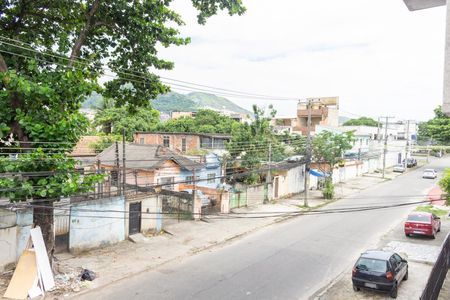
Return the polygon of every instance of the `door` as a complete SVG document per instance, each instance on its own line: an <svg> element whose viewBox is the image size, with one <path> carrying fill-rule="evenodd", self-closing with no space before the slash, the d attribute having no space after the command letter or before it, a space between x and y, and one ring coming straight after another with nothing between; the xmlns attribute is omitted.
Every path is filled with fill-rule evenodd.
<svg viewBox="0 0 450 300"><path fill-rule="evenodd" d="M141 230L141 202L137 202L133 203L130 203L129 208L129 235L132 235L140 232Z"/></svg>

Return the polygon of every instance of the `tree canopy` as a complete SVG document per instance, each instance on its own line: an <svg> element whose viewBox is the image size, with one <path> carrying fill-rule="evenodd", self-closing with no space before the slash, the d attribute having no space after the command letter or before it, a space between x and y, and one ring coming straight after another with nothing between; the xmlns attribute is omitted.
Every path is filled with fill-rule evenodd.
<svg viewBox="0 0 450 300"><path fill-rule="evenodd" d="M362 117L355 119L351 119L347 121L342 125L344 126L364 126L377 127L381 124L380 123L371 118L367 117Z"/></svg>
<svg viewBox="0 0 450 300"><path fill-rule="evenodd" d="M337 163L343 159L344 152L352 148L353 136L352 132L339 133L335 133L328 131L324 131L314 136L312 143L312 153L313 161L326 164L330 167L326 171L331 175L334 167Z"/></svg>
<svg viewBox="0 0 450 300"><path fill-rule="evenodd" d="M105 97L113 99L116 107L127 106L132 112L136 107L149 107L149 100L169 90L151 70L172 70L174 63L158 57L158 46L166 47L189 44L190 39L181 35L177 27L184 24L179 14L170 8L171 1L137 0L61 0L55 1L41 0L25 1L5 0L0 3L0 145L10 147L10 153L19 153L21 158L13 161L4 156L1 161L0 171L29 172L42 172L43 176L3 178L2 184L11 187L0 192L13 200L42 197L47 199L46 205L66 194L64 186L70 185L70 192L82 191L95 177L84 176L78 181L71 176L74 165L70 159L62 159L73 147L80 137L88 128L88 122L79 112L80 104L95 91ZM222 10L228 11L230 15L242 14L245 10L240 0L191 0L192 4L198 11L198 22L204 24L207 18ZM52 237L52 212L35 213L35 223L42 226L45 241ZM63 169L67 176L58 176L56 170ZM23 186L25 182L33 183L28 188ZM47 248L52 251L51 242ZM104 83L99 85L100 77Z"/></svg>
<svg viewBox="0 0 450 300"><path fill-rule="evenodd" d="M194 117L182 117L175 119L171 119L163 123L160 123L157 127L157 131L172 132L201 133L216 133L231 134L234 126L238 126L239 122L236 121L215 111L207 109L203 109L198 111Z"/></svg>
<svg viewBox="0 0 450 300"><path fill-rule="evenodd" d="M434 110L435 117L426 122L419 124L418 137L420 140L431 139L436 142L447 145L450 143L450 117L446 116L442 111L440 106Z"/></svg>

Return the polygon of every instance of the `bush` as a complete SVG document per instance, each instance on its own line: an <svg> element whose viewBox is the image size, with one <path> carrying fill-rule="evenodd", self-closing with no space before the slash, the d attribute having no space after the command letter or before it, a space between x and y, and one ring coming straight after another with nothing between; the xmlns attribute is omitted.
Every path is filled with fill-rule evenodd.
<svg viewBox="0 0 450 300"><path fill-rule="evenodd" d="M445 169L443 178L439 181L439 185L442 189L445 194L446 200L446 204L449 205L450 205L450 169Z"/></svg>
<svg viewBox="0 0 450 300"><path fill-rule="evenodd" d="M331 180L329 179L328 178L325 182L323 191L322 191L324 199L333 199L335 194L334 187L334 186Z"/></svg>

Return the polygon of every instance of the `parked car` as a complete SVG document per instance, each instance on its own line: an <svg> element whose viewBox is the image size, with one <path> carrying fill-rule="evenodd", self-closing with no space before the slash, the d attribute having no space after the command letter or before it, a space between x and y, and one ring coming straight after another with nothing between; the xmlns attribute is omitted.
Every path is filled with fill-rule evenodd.
<svg viewBox="0 0 450 300"><path fill-rule="evenodd" d="M354 266L352 272L352 281L354 291L358 291L362 288L388 292L392 298L397 298L398 286L403 280L408 280L408 262L396 253L387 251L375 250L370 250L361 254Z"/></svg>
<svg viewBox="0 0 450 300"><path fill-rule="evenodd" d="M404 225L404 231L406 236L416 235L424 235L432 237L434 239L437 232L441 231L441 223L440 218L435 215L431 213L425 212L414 212L409 214L407 219Z"/></svg>
<svg viewBox="0 0 450 300"><path fill-rule="evenodd" d="M415 167L413 166L417 166L417 160L414 158L407 158L406 164L408 168ZM405 160L403 160L402 163L403 165L405 162Z"/></svg>
<svg viewBox="0 0 450 300"><path fill-rule="evenodd" d="M400 164L396 165L393 168L393 172L396 172L401 173L405 172L405 168L404 165Z"/></svg>
<svg viewBox="0 0 450 300"><path fill-rule="evenodd" d="M432 179L436 179L437 177L437 172L433 169L425 169L423 173L422 178Z"/></svg>

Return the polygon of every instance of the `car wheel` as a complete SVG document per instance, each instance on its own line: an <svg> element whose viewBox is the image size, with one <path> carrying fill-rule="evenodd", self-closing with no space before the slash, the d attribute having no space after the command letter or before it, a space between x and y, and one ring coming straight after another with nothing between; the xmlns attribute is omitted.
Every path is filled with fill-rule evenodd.
<svg viewBox="0 0 450 300"><path fill-rule="evenodd" d="M398 290L398 288L397 283L395 283L390 293L390 297L393 298L397 298Z"/></svg>
<svg viewBox="0 0 450 300"><path fill-rule="evenodd" d="M406 237L410 237L410 234L406 233L405 234Z"/></svg>
<svg viewBox="0 0 450 300"><path fill-rule="evenodd" d="M408 271L408 267L406 271L406 272L403 278L404 281L407 281L408 279L408 274L409 276Z"/></svg>
<svg viewBox="0 0 450 300"><path fill-rule="evenodd" d="M441 230L441 224L439 224L439 226L437 232L440 232Z"/></svg>
<svg viewBox="0 0 450 300"><path fill-rule="evenodd" d="M360 291L360 288L354 284L353 285L353 290L356 292Z"/></svg>
<svg viewBox="0 0 450 300"><path fill-rule="evenodd" d="M436 237L436 235L434 231L431 236L432 239L435 239Z"/></svg>

